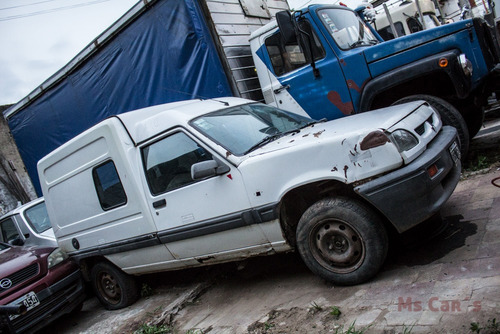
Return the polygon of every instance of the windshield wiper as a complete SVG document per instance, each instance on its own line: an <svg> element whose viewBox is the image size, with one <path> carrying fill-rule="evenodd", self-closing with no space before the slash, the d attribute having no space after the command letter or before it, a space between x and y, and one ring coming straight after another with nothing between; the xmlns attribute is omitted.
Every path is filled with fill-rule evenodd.
<svg viewBox="0 0 500 334"><path fill-rule="evenodd" d="M263 146L277 139L287 135L290 134L299 133L300 131L303 127L302 128L298 129L294 129L267 136L262 139L258 142L252 146L246 151L245 150L244 154L247 154L258 148ZM305 126L304 127L305 127L309 125L309 124Z"/></svg>
<svg viewBox="0 0 500 334"><path fill-rule="evenodd" d="M350 48L353 48L361 46L369 46L374 45L379 43L379 41L377 40L369 40L367 41L363 40L359 40L349 45Z"/></svg>
<svg viewBox="0 0 500 334"><path fill-rule="evenodd" d="M310 126L320 123L326 122L327 120L326 118L322 118L322 119L316 121L316 120L309 122L298 129L303 129Z"/></svg>

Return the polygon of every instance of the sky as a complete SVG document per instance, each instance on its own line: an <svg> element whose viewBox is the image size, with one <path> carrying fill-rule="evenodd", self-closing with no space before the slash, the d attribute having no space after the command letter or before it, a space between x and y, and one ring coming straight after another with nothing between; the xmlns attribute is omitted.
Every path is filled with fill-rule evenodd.
<svg viewBox="0 0 500 334"><path fill-rule="evenodd" d="M65 65L101 33L140 0L0 0L0 105L17 103ZM314 1L308 0L287 0L291 9L297 9ZM314 2L336 2L339 0L316 0ZM358 0L344 0L348 1L360 1Z"/></svg>
<svg viewBox="0 0 500 334"><path fill-rule="evenodd" d="M140 0L0 0L0 105L16 103L27 95L65 65L72 59L96 37Z"/></svg>

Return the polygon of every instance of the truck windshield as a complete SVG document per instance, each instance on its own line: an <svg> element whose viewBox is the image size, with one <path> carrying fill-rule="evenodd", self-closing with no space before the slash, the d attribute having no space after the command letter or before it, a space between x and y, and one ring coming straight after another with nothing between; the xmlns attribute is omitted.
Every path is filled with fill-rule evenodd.
<svg viewBox="0 0 500 334"><path fill-rule="evenodd" d="M249 104L221 110L204 115L191 121L191 125L222 146L235 155L243 155L258 147L287 134L299 131L303 127L315 122L311 119L262 104Z"/></svg>
<svg viewBox="0 0 500 334"><path fill-rule="evenodd" d="M327 8L319 11L318 14L324 25L337 44L341 49L346 50L362 46L368 46L379 43L377 39L370 30L358 16L353 12L347 9L333 8Z"/></svg>

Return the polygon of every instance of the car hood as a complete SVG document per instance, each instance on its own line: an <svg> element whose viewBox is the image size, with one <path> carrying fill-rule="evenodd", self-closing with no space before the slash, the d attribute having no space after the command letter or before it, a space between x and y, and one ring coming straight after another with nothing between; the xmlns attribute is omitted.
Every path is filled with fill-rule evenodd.
<svg viewBox="0 0 500 334"><path fill-rule="evenodd" d="M0 279L8 276L12 274L33 263L38 262L43 258L47 256L55 248L51 248L43 247L45 248L35 247L19 247L13 246L1 251L0 252Z"/></svg>

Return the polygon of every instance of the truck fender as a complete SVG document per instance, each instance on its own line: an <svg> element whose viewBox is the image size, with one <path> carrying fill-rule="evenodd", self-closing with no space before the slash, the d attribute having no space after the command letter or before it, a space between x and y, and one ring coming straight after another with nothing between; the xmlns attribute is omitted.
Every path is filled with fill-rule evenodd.
<svg viewBox="0 0 500 334"><path fill-rule="evenodd" d="M471 80L464 73L458 61L458 57L461 51L455 49L427 57L385 73L368 82L365 86L362 92L358 112L364 112L373 109L372 104L377 96L399 85L430 74L445 73L453 84L456 96L459 98L466 98L471 88ZM448 63L445 67L440 67L440 60L446 59ZM419 94L419 90L409 91L407 95ZM404 96L393 96L397 99Z"/></svg>

